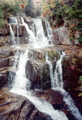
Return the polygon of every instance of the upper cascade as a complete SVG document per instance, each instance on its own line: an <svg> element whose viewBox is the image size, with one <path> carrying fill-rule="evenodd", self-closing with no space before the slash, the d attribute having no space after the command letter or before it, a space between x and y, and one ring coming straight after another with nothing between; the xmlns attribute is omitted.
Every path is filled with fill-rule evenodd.
<svg viewBox="0 0 82 120"><path fill-rule="evenodd" d="M18 24L18 21L16 17L10 17L10 19L9 23L14 24Z"/></svg>
<svg viewBox="0 0 82 120"><path fill-rule="evenodd" d="M25 18L21 17L20 20L21 21L20 23L18 19L14 17L10 17L9 25L14 24L12 25L16 25L17 29L16 31L17 33L17 39L19 37L20 27L21 25L24 26L27 34L28 39L28 43L30 44L35 48L41 48L49 46L52 46L53 45L52 40L52 35L53 37L52 30L48 21L40 19L33 19L35 18L31 19L33 21L27 22L29 21ZM15 30L13 26L12 27L10 26L12 29L14 35ZM11 34L11 30L10 28L10 32ZM15 35L14 38L16 37ZM19 42L20 44L20 39Z"/></svg>

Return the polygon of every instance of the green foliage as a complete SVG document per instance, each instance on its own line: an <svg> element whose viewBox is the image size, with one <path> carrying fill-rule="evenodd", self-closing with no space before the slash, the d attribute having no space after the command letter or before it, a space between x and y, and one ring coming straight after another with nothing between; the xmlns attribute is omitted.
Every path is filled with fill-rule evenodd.
<svg viewBox="0 0 82 120"><path fill-rule="evenodd" d="M4 15L2 9L0 7L0 27L4 25Z"/></svg>
<svg viewBox="0 0 82 120"><path fill-rule="evenodd" d="M78 29L76 30L82 31L82 21L79 21L76 27Z"/></svg>
<svg viewBox="0 0 82 120"><path fill-rule="evenodd" d="M80 38L76 38L82 43L82 36L78 37Z"/></svg>
<svg viewBox="0 0 82 120"><path fill-rule="evenodd" d="M3 3L2 8L2 9L4 13L4 17L7 18L11 15L10 14L16 15L16 14L20 9L19 3L16 2L15 4L10 3L12 4L5 2L7 3Z"/></svg>
<svg viewBox="0 0 82 120"><path fill-rule="evenodd" d="M80 76L79 79L79 83L82 83L82 76Z"/></svg>
<svg viewBox="0 0 82 120"><path fill-rule="evenodd" d="M6 18L10 17L11 13L12 15L16 15L16 14L20 9L19 0L18 2L14 1L16 2L11 1L7 2L3 1L0 0L0 26L3 26L4 24L4 19L8 19Z"/></svg>

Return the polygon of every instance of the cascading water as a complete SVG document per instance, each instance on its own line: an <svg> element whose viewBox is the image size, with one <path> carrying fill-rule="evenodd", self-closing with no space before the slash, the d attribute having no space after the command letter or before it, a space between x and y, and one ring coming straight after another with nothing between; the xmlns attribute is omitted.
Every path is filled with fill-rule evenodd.
<svg viewBox="0 0 82 120"><path fill-rule="evenodd" d="M29 43L32 44L33 44L34 48L40 48L48 46L51 46L52 44L52 33L50 29L51 29L48 22L45 24L47 24L46 29L48 29L47 32L48 33L46 38L43 27L42 20L40 19L33 19L33 29L31 30L26 23L25 23L23 18L21 17L22 24L26 27L26 30L29 35Z"/></svg>
<svg viewBox="0 0 82 120"><path fill-rule="evenodd" d="M62 73L62 61L65 55L65 53L63 51L61 55L61 53L58 54L60 54L60 58L56 63L56 67L54 73L54 79L53 83L52 88L56 87L61 88L63 88Z"/></svg>
<svg viewBox="0 0 82 120"><path fill-rule="evenodd" d="M64 120L68 120L64 113L60 111L56 110L55 111L51 104L47 102L43 99L41 99L37 97L34 96L31 92L32 91L27 91L26 89L28 88L29 90L30 86L30 81L26 78L25 71L26 61L30 58L26 57L28 56L28 50L26 50L26 52L21 54L20 57L19 62L18 69L16 73L16 78L15 76L14 82L12 86L12 90L11 88L10 92L21 95L29 99L35 106L39 111L45 114L50 116L52 119L53 120L60 120L58 119Z"/></svg>
<svg viewBox="0 0 82 120"><path fill-rule="evenodd" d="M10 17L9 25L10 29L10 33L11 43L13 46L19 45L20 44L19 39L19 29L18 31L19 27L19 26L17 18L13 17ZM16 37L12 28L12 25L15 25L17 28L17 37Z"/></svg>
<svg viewBox="0 0 82 120"><path fill-rule="evenodd" d="M20 44L19 37L19 24L17 24L17 44L19 45Z"/></svg>
<svg viewBox="0 0 82 120"><path fill-rule="evenodd" d="M53 45L52 40L52 29L48 21L45 21L46 28L47 32L47 39L48 39L50 44Z"/></svg>
<svg viewBox="0 0 82 120"><path fill-rule="evenodd" d="M26 90L26 87L27 85L29 90L30 82L26 77L25 70L26 62L29 60L28 55L28 49L24 52L26 53L21 53L19 60L18 66L18 70L16 72L16 76L14 80L14 82L12 86L13 86L12 91L14 90L18 90L16 89L20 90L22 89Z"/></svg>
<svg viewBox="0 0 82 120"><path fill-rule="evenodd" d="M63 98L63 99L67 105L69 110L74 116L76 119L81 120L82 118L81 114L79 112L77 107L75 106L73 101L70 95L68 95L70 94L66 92L63 87L63 83L62 79L63 81L62 74L62 61L65 55L65 53L63 52L58 54L60 54L60 59L56 62L56 66L54 71L54 75L53 72L53 68L52 64L48 59L48 54L46 54L46 62L48 63L50 71L51 84L51 88L54 90L56 90L60 92L62 94Z"/></svg>
<svg viewBox="0 0 82 120"><path fill-rule="evenodd" d="M10 33L11 43L14 47L16 45L15 36L13 30L11 26L11 24L9 24L10 29Z"/></svg>
<svg viewBox="0 0 82 120"><path fill-rule="evenodd" d="M23 54L22 52L19 58L18 67L18 68L16 72L16 75L14 81L12 85L12 90L11 88L10 92L21 95L29 99L35 106L39 111L45 114L50 116L52 120L68 120L68 119L64 113L58 110L54 110L54 109L51 104L44 100L34 96L29 89L30 87L30 83L29 79L26 78L25 69L26 63L27 63L29 59L28 54L29 51L27 47L27 49ZM34 34L29 28L27 24L25 23L23 18L21 18L23 24L26 28L27 31L29 35L29 42L32 42L33 46L37 47L37 46L42 47L50 45L48 43L48 42L45 43L47 44L43 46L43 45L44 41L44 40L41 41L41 40L40 36L41 38L43 35L43 38L42 39L48 40L45 36L44 38L43 28L42 27L40 32L37 24L37 33L36 31L37 35L35 36ZM41 20L37 20L39 21L37 22L41 24L41 28L42 26ZM40 43L36 42L34 42L38 40L36 39L39 39L40 37ZM38 45L40 44L42 45L40 46ZM28 88L28 92L27 90Z"/></svg>
<svg viewBox="0 0 82 120"><path fill-rule="evenodd" d="M10 19L9 23L14 24L18 24L18 21L16 17L10 17Z"/></svg>
<svg viewBox="0 0 82 120"><path fill-rule="evenodd" d="M43 47L48 46L50 41L49 42L49 38L46 37L44 31L42 21L41 19L34 19L35 32L36 40L36 45L38 43L39 46ZM48 29L48 25L47 28ZM52 35L51 33L50 35ZM49 30L47 30L47 31L48 31ZM51 39L52 41L52 38Z"/></svg>
<svg viewBox="0 0 82 120"><path fill-rule="evenodd" d="M29 35L29 42L30 44L34 44L35 46L35 39L36 39L34 34L32 30L30 30L28 26L24 21L23 17L21 17L22 24L25 26L26 30Z"/></svg>

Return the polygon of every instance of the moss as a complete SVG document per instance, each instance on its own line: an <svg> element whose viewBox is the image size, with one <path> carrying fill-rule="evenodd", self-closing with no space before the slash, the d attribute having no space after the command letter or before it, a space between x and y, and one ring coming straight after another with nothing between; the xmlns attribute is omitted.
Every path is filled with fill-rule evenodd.
<svg viewBox="0 0 82 120"><path fill-rule="evenodd" d="M49 59L53 61L57 54L56 52L50 51L48 52L49 58Z"/></svg>
<svg viewBox="0 0 82 120"><path fill-rule="evenodd" d="M72 60L72 64L76 65L77 62L77 58L73 57Z"/></svg>

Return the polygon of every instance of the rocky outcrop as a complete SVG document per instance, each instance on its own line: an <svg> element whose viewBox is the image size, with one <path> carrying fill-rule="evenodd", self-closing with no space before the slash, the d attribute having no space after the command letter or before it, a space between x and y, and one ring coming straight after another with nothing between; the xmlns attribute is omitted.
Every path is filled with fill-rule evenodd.
<svg viewBox="0 0 82 120"><path fill-rule="evenodd" d="M0 36L8 36L10 32L9 30L9 26L8 23L4 25L5 26L0 27Z"/></svg>
<svg viewBox="0 0 82 120"><path fill-rule="evenodd" d="M71 44L71 42L69 38L69 31L66 27L62 26L58 28L55 28L53 31L53 43L56 45L67 45Z"/></svg>
<svg viewBox="0 0 82 120"><path fill-rule="evenodd" d="M74 100L74 101L80 110L82 114L82 110L81 106L82 102L81 103L82 99L82 94L81 96L82 90L82 83L80 79L80 76L82 76L82 63L81 65L82 61L81 63L82 59L82 50L81 46L75 46L77 45L73 46L67 46L62 45L57 47L60 47L60 49L64 50L66 54L66 56L63 62L63 75L64 87L66 90L67 91L70 93Z"/></svg>
<svg viewBox="0 0 82 120"><path fill-rule="evenodd" d="M28 61L26 67L26 76L31 82L31 89L49 89L51 85L50 84L49 68L47 64L41 62L35 61L37 62L33 61Z"/></svg>
<svg viewBox="0 0 82 120"><path fill-rule="evenodd" d="M0 119L3 120L7 120L5 119L11 120L11 119L15 120L19 119L17 120L38 120L42 119L43 120L47 120L49 116L43 114L38 111L35 107L29 100L24 97L17 95L7 92L8 89L6 88L3 89L5 90L1 89L0 91L3 91L3 93L4 94L0 95ZM49 120L51 120L50 118Z"/></svg>
<svg viewBox="0 0 82 120"><path fill-rule="evenodd" d="M22 96L10 93L9 91L8 93L8 88L2 88L4 89L0 89L0 119L3 120L7 120L5 119L11 120L11 119L15 120L19 119L17 120L41 120L39 119L44 120L48 120L46 119L52 120L49 116L42 113L37 110L39 109L36 109L34 105L26 98ZM56 91L50 90L46 91L40 91L34 92L32 93L34 97L36 95L40 100L44 100L44 99L52 104L55 110L59 110L64 112L67 116L70 119L75 120L74 118L69 112L66 107L65 102L64 104L63 99L60 93ZM2 93L4 94L1 94Z"/></svg>
<svg viewBox="0 0 82 120"><path fill-rule="evenodd" d="M23 37L28 35L26 34L28 34L24 25L22 24L11 24L11 26L13 30L15 36L17 37L18 36L19 37Z"/></svg>
<svg viewBox="0 0 82 120"><path fill-rule="evenodd" d="M31 49L29 51L29 55L30 59L31 60L27 61L26 68L26 76L31 82L31 89L40 89L44 90L46 89L50 89L51 87L50 77L49 66L46 61L46 53L48 53L49 59L50 60L51 60L53 65L55 65L55 63L58 58L57 59L58 55L56 50L53 46L52 48L38 49L35 50Z"/></svg>

